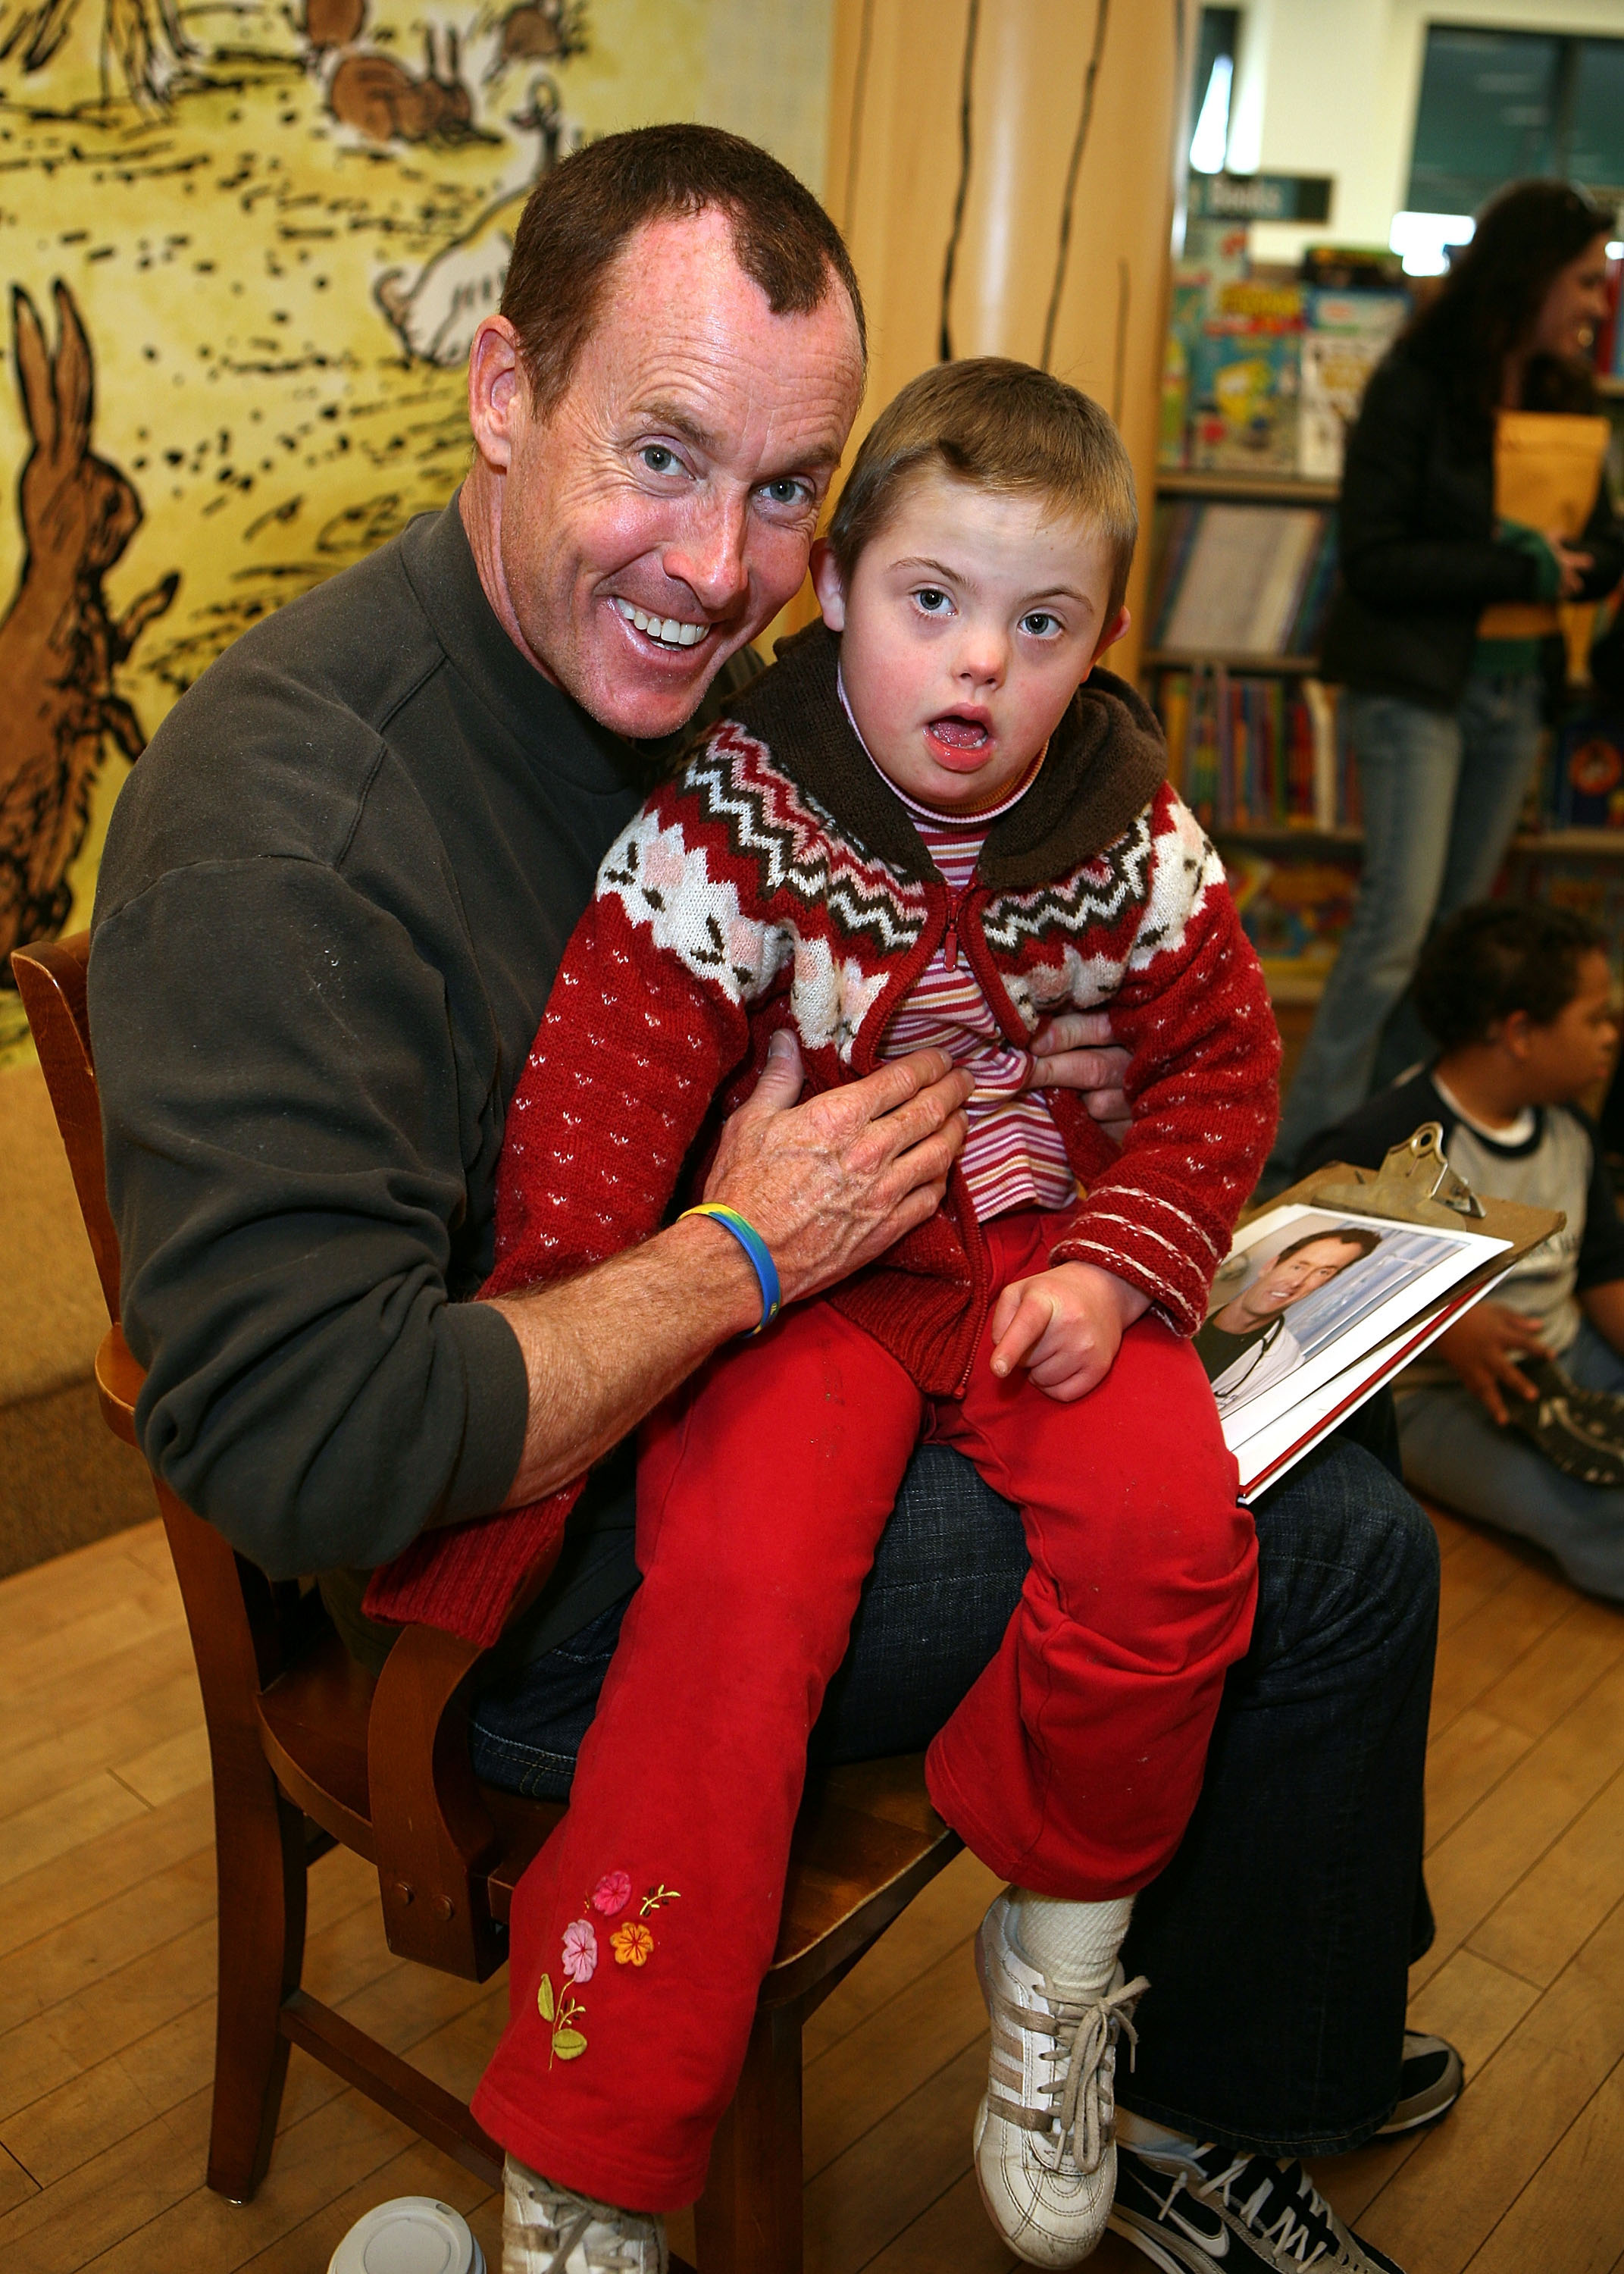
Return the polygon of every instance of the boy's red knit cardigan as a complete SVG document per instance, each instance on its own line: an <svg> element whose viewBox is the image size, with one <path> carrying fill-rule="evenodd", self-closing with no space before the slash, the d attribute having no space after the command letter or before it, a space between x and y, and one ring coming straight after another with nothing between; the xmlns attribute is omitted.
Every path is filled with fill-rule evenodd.
<svg viewBox="0 0 1624 2274"><path fill-rule="evenodd" d="M748 689L674 780L654 794L605 857L591 904L568 946L530 1058L510 1104L498 1179L495 1267L483 1293L504 1293L574 1275L658 1229L717 1101L727 1111L754 1085L775 1028L793 1028L814 1090L850 1082L875 1068L888 1021L951 930L1009 1038L1024 1045L1049 1014L1109 1005L1113 1037L1128 1047L1132 1129L1118 1150L1069 1090L1046 1092L1084 1195L1051 1246L1052 1261L1091 1260L1141 1290L1185 1334L1200 1326L1210 1282L1266 1156L1275 1123L1279 1043L1261 973L1204 832L1163 779L1165 751L1154 715L1125 682L1099 670L1077 692L1031 790L990 828L972 884L955 898L846 719L837 691L838 642L819 625L781 647L778 664ZM955 1170L943 1209L880 1260L825 1296L899 1359L928 1395L951 1395L962 1385L989 1302L985 1250L962 1178ZM581 1490L581 1480L533 1506L423 1535L372 1579L365 1606L377 1618L427 1622L487 1645Z"/></svg>

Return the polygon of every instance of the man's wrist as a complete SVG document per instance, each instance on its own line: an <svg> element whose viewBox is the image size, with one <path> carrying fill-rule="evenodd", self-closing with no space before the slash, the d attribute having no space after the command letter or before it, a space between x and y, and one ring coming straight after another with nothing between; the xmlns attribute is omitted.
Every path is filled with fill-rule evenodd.
<svg viewBox="0 0 1624 2274"><path fill-rule="evenodd" d="M734 1235L713 1216L685 1214L659 1236L662 1244L671 1243L673 1255L681 1255L695 1306L714 1328L718 1343L753 1331L762 1322L763 1301L760 1283L749 1257Z"/></svg>

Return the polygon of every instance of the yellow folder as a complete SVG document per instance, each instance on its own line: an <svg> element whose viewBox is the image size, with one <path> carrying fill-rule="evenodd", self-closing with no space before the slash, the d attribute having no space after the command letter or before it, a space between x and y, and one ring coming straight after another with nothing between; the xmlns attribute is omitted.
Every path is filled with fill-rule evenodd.
<svg viewBox="0 0 1624 2274"><path fill-rule="evenodd" d="M1494 455L1494 507L1496 520L1510 520L1544 533L1555 531L1570 543L1580 536L1596 504L1611 426L1605 417L1503 410L1497 417ZM1553 603L1505 603L1486 609L1478 624L1479 637L1496 639L1538 637L1561 628L1561 614Z"/></svg>

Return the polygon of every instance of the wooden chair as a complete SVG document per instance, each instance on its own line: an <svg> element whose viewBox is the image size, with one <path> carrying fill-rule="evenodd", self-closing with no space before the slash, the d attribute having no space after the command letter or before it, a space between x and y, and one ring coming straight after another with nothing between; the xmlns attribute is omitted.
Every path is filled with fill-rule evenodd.
<svg viewBox="0 0 1624 2274"><path fill-rule="evenodd" d="M253 2196L271 2156L289 2045L297 2044L493 2187L500 2184L502 2152L455 2097L300 1988L308 1864L338 1842L375 1863L389 1948L476 1982L502 1964L514 1884L561 1815L561 1806L521 1799L475 1780L469 1761L466 1720L477 1653L452 1636L422 1625L403 1630L377 1683L349 1657L313 1592L272 1583L154 1479L183 1598L204 1701L213 1767L219 1911L219 1992L208 2187L238 2202ZM803 2021L959 1846L929 1806L918 1758L837 1770L815 1782L800 1820L775 1962L764 1984L740 2088L713 2149L709 2183L695 2214L701 2274L794 2274L801 2266L801 2035ZM102 1140L86 1005L88 935L18 951L12 957L112 1321L95 1362L100 1404L112 1430L134 1444L133 1409L144 1377L118 1329L119 1255L105 1191ZM523 1601L532 1600L550 1566L531 1572Z"/></svg>

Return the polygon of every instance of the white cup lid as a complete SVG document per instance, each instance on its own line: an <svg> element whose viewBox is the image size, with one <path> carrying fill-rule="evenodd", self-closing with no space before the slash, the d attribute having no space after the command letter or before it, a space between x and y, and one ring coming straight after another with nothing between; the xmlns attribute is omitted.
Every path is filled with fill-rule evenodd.
<svg viewBox="0 0 1624 2274"><path fill-rule="evenodd" d="M425 2195L395 2198L372 2209L344 2235L331 2260L327 2274L487 2274L479 2244L462 2218L454 2208Z"/></svg>

